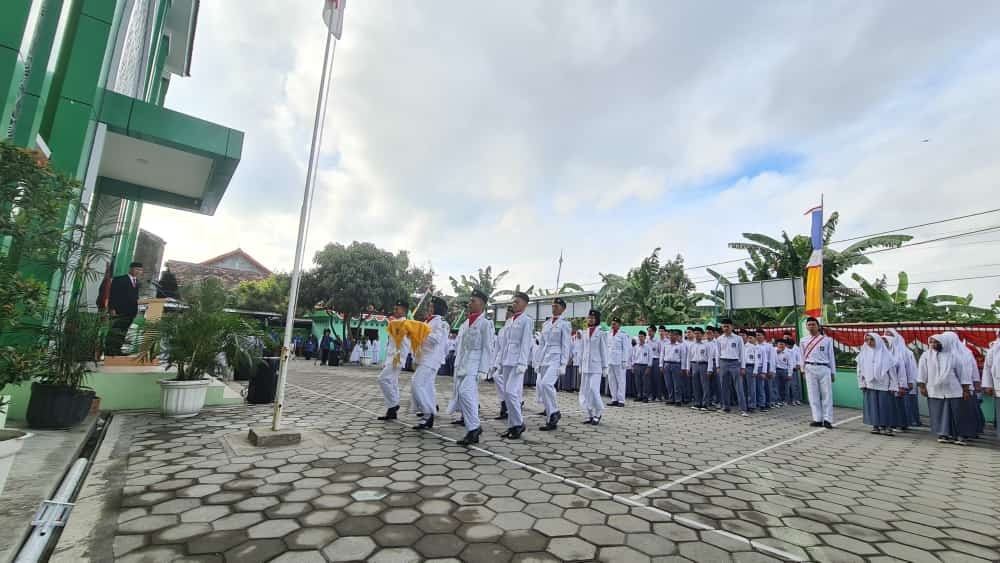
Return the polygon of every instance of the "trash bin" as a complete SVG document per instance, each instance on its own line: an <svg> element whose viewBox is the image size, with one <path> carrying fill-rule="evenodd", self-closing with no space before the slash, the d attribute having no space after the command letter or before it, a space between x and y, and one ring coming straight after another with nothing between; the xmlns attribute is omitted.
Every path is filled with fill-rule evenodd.
<svg viewBox="0 0 1000 563"><path fill-rule="evenodd" d="M246 399L247 403L252 404L266 404L273 403L275 398L279 366L279 358L265 358L262 363L258 365L253 375L250 379Z"/></svg>

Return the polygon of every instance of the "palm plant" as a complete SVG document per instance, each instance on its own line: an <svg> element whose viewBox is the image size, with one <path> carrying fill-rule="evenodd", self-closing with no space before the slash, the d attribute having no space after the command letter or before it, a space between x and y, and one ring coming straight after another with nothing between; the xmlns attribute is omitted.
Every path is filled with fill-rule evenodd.
<svg viewBox="0 0 1000 563"><path fill-rule="evenodd" d="M492 265L487 267L478 269L477 273L469 276L461 275L459 279L450 276L449 280L457 298L467 298L474 289L478 289L493 299L499 296L506 295L508 292L497 291L497 288L502 280L509 274L509 271L505 270L493 276Z"/></svg>
<svg viewBox="0 0 1000 563"><path fill-rule="evenodd" d="M804 234L791 237L783 230L780 240L760 233L743 233L743 237L750 242L732 242L728 247L747 251L749 259L737 272L740 281L756 281L779 278L798 277L804 274L812 249L810 238ZM824 258L823 268L825 292L835 297L847 296L846 288L839 278L857 266L871 264L871 260L864 254L870 250L897 248L913 237L909 235L883 235L861 239L840 251L830 248L839 220L839 213L834 211L823 226Z"/></svg>
<svg viewBox="0 0 1000 563"><path fill-rule="evenodd" d="M542 296L540 297L559 295L567 293L584 291L582 286L576 283L571 282L567 282L562 284L559 288L553 290L541 288L534 288L534 286L525 291L528 295Z"/></svg>
<svg viewBox="0 0 1000 563"><path fill-rule="evenodd" d="M602 287L597 293L596 304L606 316L619 316L628 324L653 322L664 323L683 323L699 318L697 303L707 296L693 291L695 286L683 271L683 257L678 255L675 259L661 262L659 257L660 247L656 249L625 276L601 273Z"/></svg>
<svg viewBox="0 0 1000 563"><path fill-rule="evenodd" d="M834 314L838 320L846 322L903 321L927 321L995 322L996 316L994 309L972 306L973 295L961 296L942 294L932 296L926 288L922 289L915 298L908 298L909 281L906 272L898 272L896 290L890 292L886 276L871 281L858 274L852 274L852 278L861 288L834 304Z"/></svg>

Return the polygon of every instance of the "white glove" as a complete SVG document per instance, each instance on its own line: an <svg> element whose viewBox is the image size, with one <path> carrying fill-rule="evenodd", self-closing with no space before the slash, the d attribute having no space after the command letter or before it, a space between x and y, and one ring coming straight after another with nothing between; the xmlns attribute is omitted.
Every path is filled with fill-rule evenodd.
<svg viewBox="0 0 1000 563"><path fill-rule="evenodd" d="M602 371L602 377L608 377L609 372L609 368L605 367Z"/></svg>
<svg viewBox="0 0 1000 563"><path fill-rule="evenodd" d="M527 366L522 364L520 364L516 366L515 371L515 375L519 376L523 376L526 372Z"/></svg>

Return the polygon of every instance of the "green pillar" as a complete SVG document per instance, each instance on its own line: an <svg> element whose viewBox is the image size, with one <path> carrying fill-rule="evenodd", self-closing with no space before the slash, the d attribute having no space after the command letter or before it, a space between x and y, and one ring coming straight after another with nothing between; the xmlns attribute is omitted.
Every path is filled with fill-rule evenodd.
<svg viewBox="0 0 1000 563"><path fill-rule="evenodd" d="M24 94L26 83L25 70L32 44L37 32L43 4L43 0L4 0L0 6L0 138L7 138L17 117Z"/></svg>
<svg viewBox="0 0 1000 563"><path fill-rule="evenodd" d="M45 0L38 26L37 32L31 52L31 68L26 84L16 125L14 139L18 145L32 147L36 146L36 136L39 132L48 95L51 89L52 82L72 8L75 0Z"/></svg>

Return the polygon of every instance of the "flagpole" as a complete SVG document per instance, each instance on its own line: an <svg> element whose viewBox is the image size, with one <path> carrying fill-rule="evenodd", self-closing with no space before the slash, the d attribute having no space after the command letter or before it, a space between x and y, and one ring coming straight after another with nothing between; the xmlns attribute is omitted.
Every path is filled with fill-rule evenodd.
<svg viewBox="0 0 1000 563"><path fill-rule="evenodd" d="M280 431L284 402L284 397L294 324L294 320L300 284L304 250L309 224L324 123L330 84L332 76L332 66L336 45L332 30L328 29L319 91L316 108L309 159L300 216L294 263L291 275L288 306L279 373L276 390L271 431Z"/></svg>
<svg viewBox="0 0 1000 563"><path fill-rule="evenodd" d="M561 248L558 264L555 292L558 293L560 289L561 274L561 270L563 262L563 251Z"/></svg>

